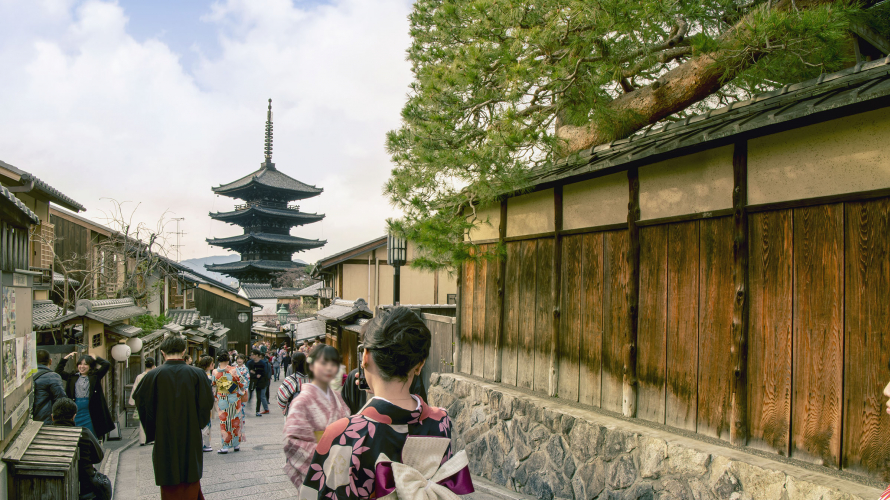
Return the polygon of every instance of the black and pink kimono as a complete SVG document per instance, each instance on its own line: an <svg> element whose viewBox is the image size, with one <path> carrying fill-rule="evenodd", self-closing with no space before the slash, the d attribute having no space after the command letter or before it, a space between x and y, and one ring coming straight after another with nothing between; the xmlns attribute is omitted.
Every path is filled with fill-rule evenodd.
<svg viewBox="0 0 890 500"><path fill-rule="evenodd" d="M377 499L392 494L399 483L399 494L408 497L406 489L430 487L439 491L439 498L452 498L474 492L468 466L463 451L452 461L451 438L451 422L445 410L429 406L415 395L419 407L413 412L399 407L381 398L372 398L356 415L339 420L327 427L318 444L299 497L306 500L327 499ZM403 465L403 461L415 465L416 469Z"/></svg>

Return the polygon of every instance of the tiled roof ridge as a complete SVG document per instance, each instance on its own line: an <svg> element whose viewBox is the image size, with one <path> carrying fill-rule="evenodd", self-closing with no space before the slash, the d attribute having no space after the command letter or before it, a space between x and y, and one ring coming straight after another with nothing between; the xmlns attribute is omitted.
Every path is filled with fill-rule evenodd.
<svg viewBox="0 0 890 500"><path fill-rule="evenodd" d="M31 220L33 224L39 224L40 220L38 216L20 200L4 186L0 186L0 194L14 204L27 218Z"/></svg>
<svg viewBox="0 0 890 500"><path fill-rule="evenodd" d="M24 183L28 183L33 182L36 188L52 197L54 197L78 211L82 211L86 210L84 206L29 172L25 171L6 162L0 162L4 167L16 172Z"/></svg>

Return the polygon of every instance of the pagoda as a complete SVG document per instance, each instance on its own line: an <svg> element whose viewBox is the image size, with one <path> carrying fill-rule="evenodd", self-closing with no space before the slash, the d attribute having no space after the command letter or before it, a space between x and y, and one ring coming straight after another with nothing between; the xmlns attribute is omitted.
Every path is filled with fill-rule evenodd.
<svg viewBox="0 0 890 500"><path fill-rule="evenodd" d="M209 244L238 252L242 260L230 263L205 265L207 270L222 273L237 279L242 283L270 283L274 275L305 265L293 261L292 256L296 252L322 247L327 241L306 239L290 235L291 228L323 220L324 215L301 212L292 202L313 197L322 193L323 189L308 185L292 178L277 170L272 160L272 115L270 98L268 108L265 135L265 160L257 170L233 182L213 188L213 193L245 201L232 211L209 213L211 218L243 227L243 234L225 238L210 238L206 240Z"/></svg>

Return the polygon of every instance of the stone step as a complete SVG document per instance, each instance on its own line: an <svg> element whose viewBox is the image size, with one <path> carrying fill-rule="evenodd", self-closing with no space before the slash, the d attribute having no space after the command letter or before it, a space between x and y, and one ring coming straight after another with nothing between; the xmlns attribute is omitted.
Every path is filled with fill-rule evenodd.
<svg viewBox="0 0 890 500"><path fill-rule="evenodd" d="M475 490L473 494L461 497L465 499L478 500L533 500L533 497L512 491L508 490L502 486L478 476L472 478Z"/></svg>

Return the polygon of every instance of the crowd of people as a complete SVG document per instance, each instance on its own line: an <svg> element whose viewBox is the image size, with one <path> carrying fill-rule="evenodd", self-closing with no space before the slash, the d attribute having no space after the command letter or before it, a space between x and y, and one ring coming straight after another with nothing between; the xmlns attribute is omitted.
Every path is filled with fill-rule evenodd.
<svg viewBox="0 0 890 500"><path fill-rule="evenodd" d="M284 417L282 443L285 459L282 467L302 499L342 498L347 499L381 498L395 492L428 492L427 498L448 498L473 492L466 455L451 450L451 423L445 410L427 405L421 372L430 350L431 334L422 320L410 309L399 307L381 312L365 326L357 355L360 367L348 374L339 350L321 342L304 342L296 350L263 342L253 345L248 357L233 351L191 359L184 337L168 335L159 346L164 360L145 358L145 370L135 378L130 400L140 415L139 445L151 445L155 479L164 500L202 500L203 454L214 451L211 430L217 426L220 438L215 451L222 455L239 452L247 437L245 431L248 404L255 397L254 418L268 417L271 382L280 381L275 401ZM101 383L111 365L105 359L80 356L73 372L65 369L72 352L52 371L48 352L39 350L32 417L47 424L83 427L78 468L82 494L92 493L99 499L112 498L109 480L94 468L104 455L99 442L113 427Z"/></svg>

